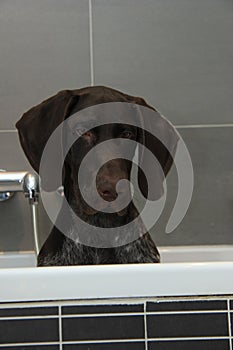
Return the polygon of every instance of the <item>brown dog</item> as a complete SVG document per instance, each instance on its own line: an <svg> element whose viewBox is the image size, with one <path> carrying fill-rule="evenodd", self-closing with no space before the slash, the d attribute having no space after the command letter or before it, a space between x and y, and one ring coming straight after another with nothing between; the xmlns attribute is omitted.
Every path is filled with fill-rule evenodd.
<svg viewBox="0 0 233 350"><path fill-rule="evenodd" d="M148 185L147 181L152 180L154 187L151 200L160 198L163 193L163 180L171 167L177 143L177 136L172 127L165 119L161 118L158 124L159 132L169 146L169 151L160 140L144 129L146 121L141 119L141 127L126 123L112 123L89 128L83 131L83 123L76 123L74 132L80 133L80 137L71 147L66 156L63 168L63 182L65 198L76 215L89 224L96 227L107 228L118 227L120 233L124 232L123 226L138 217L139 213L132 201L123 210L107 213L93 208L84 200L80 192L77 175L83 158L94 147L108 140L120 139L127 139L142 144L153 153L159 162L164 174L159 171L150 175L152 179L147 179L141 169L147 169L151 167L146 156L140 155L140 167L138 171L138 183L141 191L146 199L148 195ZM136 106L142 106L156 112L153 108L148 105L142 98L130 96L107 87L89 87L81 89L62 91L26 112L17 123L21 145L32 167L38 172L43 151L48 140L56 128L70 117L89 107L107 103L121 102ZM80 235L79 228L75 225L71 214L66 232L62 232L55 224L50 235L44 244L38 257L38 266L62 265L103 264L128 263L146 263L159 262L159 253L148 232L128 243L120 246L99 247L82 244L79 239ZM99 196L111 205L118 196L124 197L126 189L116 190L119 180L130 180L132 164L131 160L122 159L115 149L110 147L104 153L108 152L111 159L102 166L94 180L93 175L92 164L85 170L86 188L95 182ZM49 191L56 190L59 184L48 174L46 178L42 178L42 183ZM132 160L135 153L135 142L128 151ZM68 237L67 231L75 232L75 240ZM56 152L62 152L62 145L67 136L62 134L61 150L57 149ZM97 153L96 160L101 161L103 154ZM57 218L58 223L63 220L62 213ZM56 163L56 153L51 161ZM89 232L85 232L86 238ZM126 236L131 233L125 232Z"/></svg>

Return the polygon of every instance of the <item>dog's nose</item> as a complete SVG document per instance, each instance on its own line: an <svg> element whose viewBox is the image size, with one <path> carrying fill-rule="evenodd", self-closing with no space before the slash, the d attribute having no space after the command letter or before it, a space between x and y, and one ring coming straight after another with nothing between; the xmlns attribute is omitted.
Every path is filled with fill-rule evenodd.
<svg viewBox="0 0 233 350"><path fill-rule="evenodd" d="M116 185L119 180L107 179L103 179L98 182L97 187L98 192L103 199L109 202L113 201L117 198Z"/></svg>

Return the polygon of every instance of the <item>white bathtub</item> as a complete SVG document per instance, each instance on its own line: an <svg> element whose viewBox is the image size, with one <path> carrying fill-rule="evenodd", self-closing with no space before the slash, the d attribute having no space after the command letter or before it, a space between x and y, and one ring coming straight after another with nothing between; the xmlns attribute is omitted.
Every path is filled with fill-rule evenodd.
<svg viewBox="0 0 233 350"><path fill-rule="evenodd" d="M70 300L122 298L184 296L233 295L233 246L204 246L202 247L160 247L162 264L145 264L63 267L35 268L35 256L33 252L22 253L0 254L0 279L1 283L0 294L0 302L7 302L61 300Z"/></svg>

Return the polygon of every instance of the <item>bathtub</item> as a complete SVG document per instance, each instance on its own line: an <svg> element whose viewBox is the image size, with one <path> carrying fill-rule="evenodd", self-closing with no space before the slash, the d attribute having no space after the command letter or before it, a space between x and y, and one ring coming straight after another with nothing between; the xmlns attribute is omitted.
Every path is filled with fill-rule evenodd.
<svg viewBox="0 0 233 350"><path fill-rule="evenodd" d="M58 267L35 268L36 261L34 252L0 254L0 279L1 283L0 294L0 349L29 350L179 350L187 349L192 350L210 349L215 350L232 350L233 300L233 247L229 246L202 247L160 247L162 264L154 264Z"/></svg>
<svg viewBox="0 0 233 350"><path fill-rule="evenodd" d="M0 294L0 301L8 302L30 300L51 300L59 298L64 300L71 299L108 298L160 296L219 294L230 294L233 290L233 279L229 278L233 262L233 246L203 246L159 247L162 264L126 265L72 267L36 268L36 258L35 253L39 251L39 237L37 205L39 190L39 179L37 174L26 172L9 172L1 171L0 176L0 191L21 191L29 201L32 212L32 216L35 252L15 252L0 253L0 279L1 283ZM103 283L95 283L95 289L91 288L90 284L94 280L98 281L100 278ZM118 287L108 283L111 277ZM42 288L46 285L46 290Z"/></svg>
<svg viewBox="0 0 233 350"><path fill-rule="evenodd" d="M0 299L5 302L30 300L77 299L104 298L163 296L171 296L233 294L233 246L196 246L191 247L160 247L161 264L143 264L99 266L36 268L36 258L34 252L14 253L0 253L0 278L1 282ZM95 284L95 289L91 288L92 283L99 280L103 281Z"/></svg>

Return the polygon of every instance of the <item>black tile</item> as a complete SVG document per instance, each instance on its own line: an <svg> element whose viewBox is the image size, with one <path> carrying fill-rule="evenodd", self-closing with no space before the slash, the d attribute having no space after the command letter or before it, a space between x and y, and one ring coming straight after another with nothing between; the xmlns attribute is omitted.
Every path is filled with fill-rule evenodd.
<svg viewBox="0 0 233 350"><path fill-rule="evenodd" d="M23 346L19 346L7 347L6 350L59 350L59 345L41 345L29 346L25 345ZM0 349L4 349L6 348L2 348Z"/></svg>
<svg viewBox="0 0 233 350"><path fill-rule="evenodd" d="M148 335L149 338L176 337L184 337L207 336L228 336L228 323L227 314L216 314L208 313L206 314L177 314L155 315L147 317Z"/></svg>
<svg viewBox="0 0 233 350"><path fill-rule="evenodd" d="M41 342L58 341L59 337L58 326L58 319L36 319L32 320L4 320L0 321L0 344L5 343L14 343L35 342Z"/></svg>
<svg viewBox="0 0 233 350"><path fill-rule="evenodd" d="M34 307L24 308L20 307L18 308L12 308L0 309L0 317L5 317L24 316L35 316L54 315L58 315L58 308L56 307Z"/></svg>
<svg viewBox="0 0 233 350"><path fill-rule="evenodd" d="M161 341L149 343L148 348L148 350L230 350L229 345L229 341L227 340L198 340L196 341L165 341L161 342Z"/></svg>
<svg viewBox="0 0 233 350"><path fill-rule="evenodd" d="M63 345L63 350L144 350L145 348L145 343L143 342L137 342L133 343L129 342L125 343L121 342L123 343L112 343L92 344L72 345Z"/></svg>
<svg viewBox="0 0 233 350"><path fill-rule="evenodd" d="M231 332L233 335L233 312L231 312Z"/></svg>
<svg viewBox="0 0 233 350"><path fill-rule="evenodd" d="M201 301L180 301L178 300L174 302L148 302L147 305L147 312L158 311L176 311L195 310L227 310L227 304L225 300L207 301L209 300Z"/></svg>
<svg viewBox="0 0 233 350"><path fill-rule="evenodd" d="M135 304L131 305L123 304L118 305L114 304L116 305L90 305L86 306L82 305L78 306L68 306L62 307L62 314L66 315L73 314L88 314L107 313L132 313L143 312L144 310L144 305L142 304Z"/></svg>
<svg viewBox="0 0 233 350"><path fill-rule="evenodd" d="M121 339L127 339L144 338L144 320L143 316L117 316L113 317L91 317L69 318L63 318L63 339L66 341L71 340L75 341L82 340Z"/></svg>

